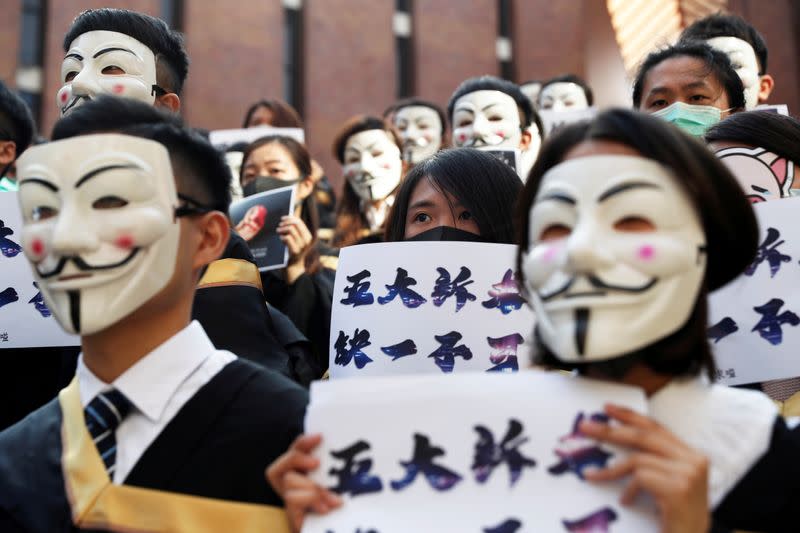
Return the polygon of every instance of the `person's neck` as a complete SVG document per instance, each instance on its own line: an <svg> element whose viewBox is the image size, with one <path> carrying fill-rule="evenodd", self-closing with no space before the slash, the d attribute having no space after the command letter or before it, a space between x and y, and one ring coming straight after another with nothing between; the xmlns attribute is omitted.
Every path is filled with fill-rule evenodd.
<svg viewBox="0 0 800 533"><path fill-rule="evenodd" d="M82 355L84 364L93 374L106 383L111 383L132 366L155 349L187 326L190 321L192 300L188 299L188 304L183 304L157 312L151 312L145 307L141 308L109 327L99 332L82 337Z"/></svg>
<svg viewBox="0 0 800 533"><path fill-rule="evenodd" d="M647 397L652 396L671 381L674 376L657 373L642 363L638 363L631 368L620 380L614 380L626 384L636 386L643 389ZM604 380L609 380L609 377L599 373L590 370L587 374L587 376Z"/></svg>

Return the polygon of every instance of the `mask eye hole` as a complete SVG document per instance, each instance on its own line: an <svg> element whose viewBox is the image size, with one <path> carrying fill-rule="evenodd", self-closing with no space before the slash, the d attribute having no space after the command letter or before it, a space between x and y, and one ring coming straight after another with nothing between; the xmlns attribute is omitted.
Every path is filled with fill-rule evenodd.
<svg viewBox="0 0 800 533"><path fill-rule="evenodd" d="M614 225L615 231L636 233L645 232L651 232L655 230L655 227L653 223L645 218L637 216L629 216L618 220Z"/></svg>
<svg viewBox="0 0 800 533"><path fill-rule="evenodd" d="M103 68L101 72L106 75L122 75L126 73L122 68L115 65L110 65Z"/></svg>
<svg viewBox="0 0 800 533"><path fill-rule="evenodd" d="M110 195L108 196L104 196L94 201L92 205L93 209L113 209L120 208L125 206L129 203L120 197Z"/></svg>
<svg viewBox="0 0 800 533"><path fill-rule="evenodd" d="M553 224L543 229L540 234L538 240L541 242L554 241L568 237L571 233L571 229L565 225L561 224Z"/></svg>
<svg viewBox="0 0 800 533"><path fill-rule="evenodd" d="M77 75L77 71L71 71L67 73L65 77L65 82L69 82L73 80Z"/></svg>
<svg viewBox="0 0 800 533"><path fill-rule="evenodd" d="M42 221L54 217L58 214L58 210L52 207L46 206L39 206L34 208L31 212L31 219L35 222Z"/></svg>

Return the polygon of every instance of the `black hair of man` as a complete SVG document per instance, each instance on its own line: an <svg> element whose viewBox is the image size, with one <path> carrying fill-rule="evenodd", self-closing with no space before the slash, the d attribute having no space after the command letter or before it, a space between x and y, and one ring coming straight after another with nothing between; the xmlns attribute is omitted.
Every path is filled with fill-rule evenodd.
<svg viewBox="0 0 800 533"><path fill-rule="evenodd" d="M109 31L121 33L130 36L148 47L156 57L157 83L160 87L168 92L173 92L179 96L188 73L189 59L184 44L183 36L178 32L170 29L163 20L141 13L124 9L103 8L84 11L76 17L66 34L63 43L63 49L67 53L72 42L81 35L93 31Z"/></svg>
<svg viewBox="0 0 800 533"><path fill-rule="evenodd" d="M510 81L492 76L483 76L470 78L461 83L450 98L447 108L447 114L451 125L456 101L463 96L477 91L486 90L500 91L512 97L516 103L523 121L522 129L527 129L531 124L535 124L539 133L543 138L544 130L540 117L534 109L530 101L521 90L519 86Z"/></svg>
<svg viewBox="0 0 800 533"><path fill-rule="evenodd" d="M678 43L650 53L641 64L635 78L632 96L634 108L639 110L641 102L645 79L650 70L664 61L677 57L684 56L700 59L706 64L707 70L706 75L714 76L726 92L730 108L736 110L745 110L745 100L743 83L733 67L730 60L726 54L715 49L701 41L680 41Z"/></svg>
<svg viewBox="0 0 800 533"><path fill-rule="evenodd" d="M157 141L167 148L175 175L178 192L190 197L201 206L227 213L231 198L230 188L231 174L222 154L211 145L208 140L192 129L184 126L180 118L176 115L136 100L106 95L101 95L74 110L55 124L52 134L53 141L84 135L104 133L119 133Z"/></svg>
<svg viewBox="0 0 800 533"><path fill-rule="evenodd" d="M30 110L24 100L0 81L0 140L6 140L15 141L17 158L23 151L29 147L33 140L35 132L35 123Z"/></svg>
<svg viewBox="0 0 800 533"><path fill-rule="evenodd" d="M744 41L751 45L758 61L760 70L759 75L766 74L768 66L768 48L764 37L751 25L739 16L717 13L695 21L682 32L679 40L697 40L704 41L719 37L734 37Z"/></svg>
<svg viewBox="0 0 800 533"><path fill-rule="evenodd" d="M440 119L442 126L442 133L444 134L447 130L447 119L445 115L445 111L435 103L415 97L402 99L396 102L385 111L383 116L385 120L390 114L395 114L403 108L415 106L426 107L436 112Z"/></svg>
<svg viewBox="0 0 800 533"><path fill-rule="evenodd" d="M543 83L539 94L541 95L545 88L556 83L572 83L581 87L585 95L588 105L592 106L594 102L592 89L585 80L574 74L565 74L549 79Z"/></svg>

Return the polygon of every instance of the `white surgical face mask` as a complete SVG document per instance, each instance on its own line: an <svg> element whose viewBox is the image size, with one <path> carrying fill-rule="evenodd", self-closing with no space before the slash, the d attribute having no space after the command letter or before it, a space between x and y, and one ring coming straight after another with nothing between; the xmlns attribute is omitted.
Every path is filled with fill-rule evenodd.
<svg viewBox="0 0 800 533"><path fill-rule="evenodd" d="M480 90L461 96L455 103L453 113L453 127L454 145L461 147L468 147L494 149L499 148L519 148L522 137L519 109L514 98L504 92L493 90Z"/></svg>
<svg viewBox="0 0 800 533"><path fill-rule="evenodd" d="M583 88L577 84L570 82L558 82L549 85L543 88L539 96L539 100L541 109L557 111L574 111L587 109L589 105Z"/></svg>
<svg viewBox="0 0 800 533"><path fill-rule="evenodd" d="M136 310L166 286L174 272L180 231L175 212L177 197L169 156L165 147L155 141L119 134L98 134L72 138L30 148L20 158L18 164L19 196L23 217L22 244L46 303L66 331L86 335L104 330Z"/></svg>
<svg viewBox="0 0 800 533"><path fill-rule="evenodd" d="M378 129L359 132L349 137L345 145L343 173L358 196L364 201L375 201L385 199L398 185L402 177L402 163L400 149L385 131Z"/></svg>
<svg viewBox="0 0 800 533"><path fill-rule="evenodd" d="M403 146L403 158L412 164L416 164L433 155L441 148L442 138L442 125L440 117L436 111L426 106L408 106L400 109L394 114L394 124L400 134Z"/></svg>
<svg viewBox="0 0 800 533"><path fill-rule="evenodd" d="M77 37L72 43L62 63L61 78L63 85L57 94L57 104L63 116L92 98L104 93L127 97L151 104L155 102L156 72L156 61L153 52L141 42L125 34L111 31L98 30L85 33Z"/></svg>
<svg viewBox="0 0 800 533"><path fill-rule="evenodd" d="M703 281L706 264L704 233L699 218L690 201L669 171L652 160L633 156L603 155L569 160L554 167L545 174L530 213L530 238L522 266L537 319L537 329L544 344L563 362L584 362L608 360L645 347L677 331L688 320Z"/></svg>
<svg viewBox="0 0 800 533"><path fill-rule="evenodd" d="M716 37L707 40L708 45L726 54L729 58L735 71L739 76L744 86L746 110L753 110L758 104L758 97L760 90L760 79L758 61L752 46L745 41L735 37Z"/></svg>

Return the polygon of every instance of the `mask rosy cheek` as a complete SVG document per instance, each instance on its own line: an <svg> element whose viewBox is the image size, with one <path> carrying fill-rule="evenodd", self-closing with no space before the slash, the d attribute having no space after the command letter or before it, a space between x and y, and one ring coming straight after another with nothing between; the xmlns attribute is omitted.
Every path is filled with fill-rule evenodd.
<svg viewBox="0 0 800 533"><path fill-rule="evenodd" d="M551 246L546 246L542 253L542 260L547 263L551 263L556 257L558 253L558 247L555 245L549 245Z"/></svg>
<svg viewBox="0 0 800 533"><path fill-rule="evenodd" d="M382 168L387 170L391 168L391 165L389 163L385 163L381 165Z"/></svg>
<svg viewBox="0 0 800 533"><path fill-rule="evenodd" d="M124 92L124 86L121 84L114 84L112 88L112 92L115 94L120 95Z"/></svg>
<svg viewBox="0 0 800 533"><path fill-rule="evenodd" d="M649 261L655 258L655 248L650 245L642 245L637 251L637 256L640 260L645 261Z"/></svg>
<svg viewBox="0 0 800 533"><path fill-rule="evenodd" d="M66 88L65 88L63 89L62 89L59 95L59 100L62 104L66 104L68 99L68 92Z"/></svg>
<svg viewBox="0 0 800 533"><path fill-rule="evenodd" d="M463 133L461 134L459 134L458 138L461 143L465 142L467 139L467 135Z"/></svg>
<svg viewBox="0 0 800 533"><path fill-rule="evenodd" d="M33 238L30 243L29 249L32 256L35 261L40 261L44 257L45 253L45 246L43 241L39 238Z"/></svg>
<svg viewBox="0 0 800 533"><path fill-rule="evenodd" d="M505 132L499 130L494 133L502 139L505 139L506 135Z"/></svg>
<svg viewBox="0 0 800 533"><path fill-rule="evenodd" d="M134 247L134 240L132 236L128 235L121 235L113 242L117 247L122 249L129 250Z"/></svg>

